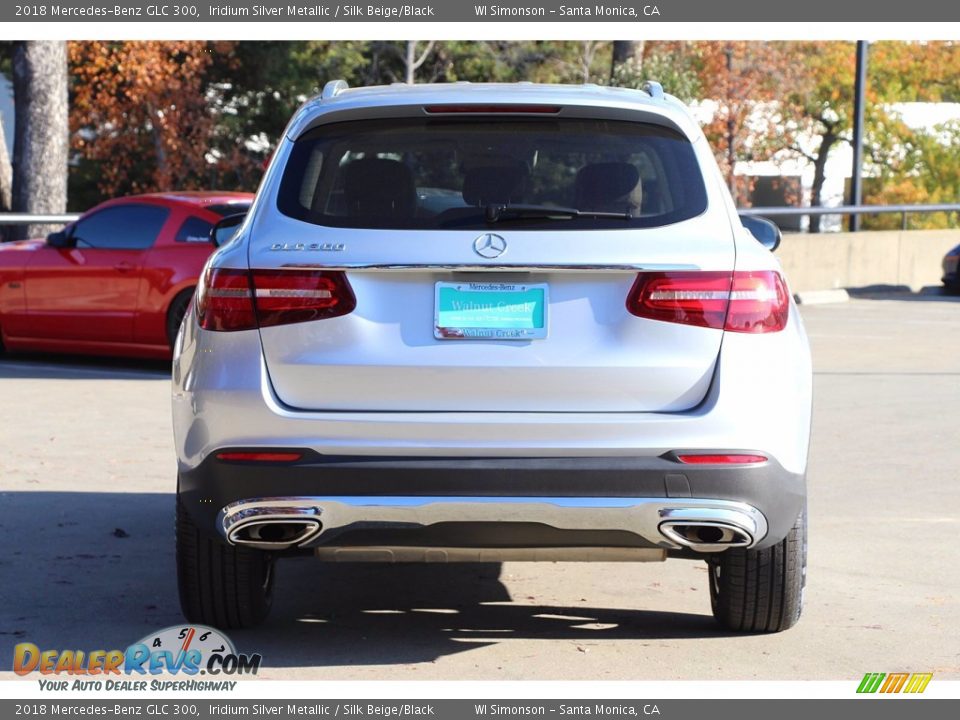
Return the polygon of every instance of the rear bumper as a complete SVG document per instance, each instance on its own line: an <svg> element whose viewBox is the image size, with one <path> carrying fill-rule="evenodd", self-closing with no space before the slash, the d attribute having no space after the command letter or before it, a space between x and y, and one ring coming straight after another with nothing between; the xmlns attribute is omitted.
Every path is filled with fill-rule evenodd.
<svg viewBox="0 0 960 720"><path fill-rule="evenodd" d="M698 552L669 543L653 521L631 524L621 516L659 517L660 510L699 508L701 502L743 504L761 515L767 531L752 536L755 548L769 547L785 538L805 504L805 475L810 423L811 379L808 348L798 314L793 311L790 330L770 335L727 333L709 392L699 407L681 413L305 412L283 406L273 392L256 330L219 334L198 329L192 313L183 326L173 367L173 419L181 501L198 526L216 537L230 535L223 522L235 507L248 510L261 499L281 498L280 507L319 507L319 518L348 517L348 522L333 523L334 533L319 533L304 546L316 552L344 547L469 548L625 548L691 555ZM734 466L682 465L669 452L749 452L755 450L771 459L763 464ZM292 450L303 453L301 461L280 465L218 461L217 453L226 450ZM600 519L592 503L607 503ZM462 517L451 520L448 512L455 507Z"/></svg>
<svg viewBox="0 0 960 720"><path fill-rule="evenodd" d="M678 413L566 412L378 412L297 411L278 401L267 372L257 330L222 333L199 330L192 312L183 326L173 366L173 429L180 474L195 472L213 453L226 448L307 448L326 458L367 458L370 462L425 458L472 467L474 460L509 458L539 462L574 460L590 471L589 458L601 463L632 462L640 458L655 459L670 450L693 449L754 448L775 459L789 474L805 473L810 424L811 380L809 352L797 312L791 312L791 329L768 335L727 333L709 392L697 408ZM333 494L365 494L348 487ZM327 382L320 369L315 382ZM410 494L401 486L393 494ZM626 494L636 494L636 488L626 487Z"/></svg>
<svg viewBox="0 0 960 720"><path fill-rule="evenodd" d="M623 457L473 458L451 457L330 457L306 450L302 461L278 466L243 462L224 462L211 455L195 469L180 473L180 499L198 525L233 542L244 525L254 520L294 518L310 526L308 534L273 549L362 546L475 547L611 547L703 552L709 550L668 531L670 522L703 523L735 529L739 546L764 548L784 538L805 503L805 478L785 471L775 460L752 466L686 466L669 457Z"/></svg>

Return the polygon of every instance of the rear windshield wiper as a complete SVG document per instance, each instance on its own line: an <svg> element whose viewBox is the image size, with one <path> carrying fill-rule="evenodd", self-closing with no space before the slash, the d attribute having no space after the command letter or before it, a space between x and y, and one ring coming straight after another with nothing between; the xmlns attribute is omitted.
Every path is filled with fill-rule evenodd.
<svg viewBox="0 0 960 720"><path fill-rule="evenodd" d="M489 223L495 223L499 221L514 218L558 219L563 220L575 218L592 218L633 219L632 213L626 212L611 212L595 211L545 205L509 204L488 204L485 209L485 220Z"/></svg>

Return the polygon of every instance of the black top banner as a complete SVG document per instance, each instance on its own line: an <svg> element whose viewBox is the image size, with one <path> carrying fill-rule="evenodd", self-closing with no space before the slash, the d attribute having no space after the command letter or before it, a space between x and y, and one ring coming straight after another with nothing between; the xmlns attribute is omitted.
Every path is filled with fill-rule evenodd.
<svg viewBox="0 0 960 720"><path fill-rule="evenodd" d="M214 0L210 2L148 2L144 0L65 0L58 2L40 0L35 2L5 3L0 8L0 22L138 22L266 22L488 22L633 22L637 23L686 22L951 22L960 20L960 3L946 3L941 0L874 0L868 3L831 0L778 1L762 0L651 0L595 3L564 0L432 0L416 2L318 2L311 0Z"/></svg>

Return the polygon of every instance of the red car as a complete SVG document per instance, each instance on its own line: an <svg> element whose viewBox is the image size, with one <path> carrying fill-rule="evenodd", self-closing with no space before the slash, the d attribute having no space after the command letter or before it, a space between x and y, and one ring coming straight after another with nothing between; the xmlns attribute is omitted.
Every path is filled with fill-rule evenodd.
<svg viewBox="0 0 960 720"><path fill-rule="evenodd" d="M5 349L167 358L203 266L214 247L209 238L210 230L223 217L248 211L253 194L229 192L170 192L117 198L96 206L62 231L43 238L0 244L0 342Z"/></svg>

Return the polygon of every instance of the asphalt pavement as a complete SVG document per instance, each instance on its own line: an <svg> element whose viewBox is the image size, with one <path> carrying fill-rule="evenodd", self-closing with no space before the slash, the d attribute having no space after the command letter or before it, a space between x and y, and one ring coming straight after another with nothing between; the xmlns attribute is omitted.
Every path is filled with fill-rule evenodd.
<svg viewBox="0 0 960 720"><path fill-rule="evenodd" d="M230 633L241 651L263 654L261 677L291 679L791 679L859 679L867 671L934 672L938 678L960 679L960 562L960 300L936 296L898 294L801 309L814 348L815 406L810 468L810 554L805 614L795 629L774 636L735 636L720 629L710 615L705 564L680 561L645 564L516 563L456 566L328 566L304 559L279 564L275 610L261 629ZM166 365L34 356L0 358L0 538L0 678L9 680L13 645L30 641L43 648L120 649L157 629L180 623L173 556L174 461Z"/></svg>

